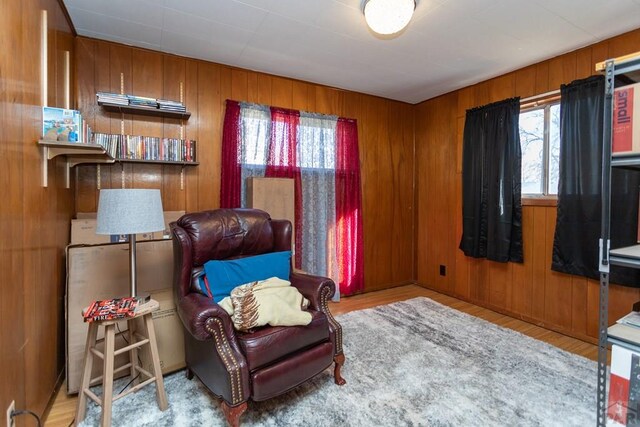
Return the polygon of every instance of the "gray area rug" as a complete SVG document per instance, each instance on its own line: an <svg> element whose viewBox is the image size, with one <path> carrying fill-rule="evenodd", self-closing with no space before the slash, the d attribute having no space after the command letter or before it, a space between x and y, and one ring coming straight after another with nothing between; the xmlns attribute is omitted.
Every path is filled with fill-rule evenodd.
<svg viewBox="0 0 640 427"><path fill-rule="evenodd" d="M283 396L263 403L249 402L249 408L240 421L245 426L509 426L589 426L595 424L596 363L521 334L449 308L426 298L415 299L346 314L338 317L343 326L346 363L342 371L347 384L341 387L334 384L330 369L306 384ZM170 407L164 412L159 411L155 402L155 388L151 385L114 403L113 426L226 426L217 401L197 379L187 380L183 371L164 377ZM85 426L100 424L99 407L90 402Z"/></svg>

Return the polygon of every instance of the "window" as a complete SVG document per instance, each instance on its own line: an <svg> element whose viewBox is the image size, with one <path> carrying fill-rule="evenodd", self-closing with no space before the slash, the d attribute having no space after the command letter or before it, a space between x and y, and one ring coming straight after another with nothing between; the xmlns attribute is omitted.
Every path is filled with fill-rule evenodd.
<svg viewBox="0 0 640 427"><path fill-rule="evenodd" d="M559 161L560 133L560 107L559 103L555 103L522 111L519 117L519 127L522 155L522 165L521 194L526 195L557 195L558 191Z"/></svg>
<svg viewBox="0 0 640 427"><path fill-rule="evenodd" d="M356 120L227 100L223 132L221 175L224 184L221 188L220 206L225 208L247 206L246 182L249 177L289 178L294 180L295 192L294 204L295 212L295 266L310 273L333 278L342 293L349 294L362 290L364 282L360 174Z"/></svg>

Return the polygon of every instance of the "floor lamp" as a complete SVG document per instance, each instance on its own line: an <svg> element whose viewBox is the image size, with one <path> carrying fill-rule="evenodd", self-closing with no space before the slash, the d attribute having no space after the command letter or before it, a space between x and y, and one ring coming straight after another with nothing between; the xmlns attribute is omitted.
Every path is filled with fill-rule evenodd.
<svg viewBox="0 0 640 427"><path fill-rule="evenodd" d="M136 234L160 231L165 227L160 190L156 189L102 189L99 194L96 234L109 235L128 235L130 258L130 275L131 297L137 297L136 254Z"/></svg>

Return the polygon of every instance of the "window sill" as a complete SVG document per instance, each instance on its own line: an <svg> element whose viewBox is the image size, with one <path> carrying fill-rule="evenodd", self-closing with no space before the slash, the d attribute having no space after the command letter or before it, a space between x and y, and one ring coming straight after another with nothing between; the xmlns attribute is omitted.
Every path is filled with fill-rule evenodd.
<svg viewBox="0 0 640 427"><path fill-rule="evenodd" d="M546 206L553 207L557 206L557 196L547 196L523 195L521 199L522 206Z"/></svg>

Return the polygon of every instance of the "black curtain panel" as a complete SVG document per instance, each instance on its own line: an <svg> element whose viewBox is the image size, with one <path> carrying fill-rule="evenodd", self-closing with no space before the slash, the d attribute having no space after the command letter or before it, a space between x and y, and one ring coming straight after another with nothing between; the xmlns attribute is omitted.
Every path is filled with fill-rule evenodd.
<svg viewBox="0 0 640 427"><path fill-rule="evenodd" d="M462 174L463 208L463 233L459 248L468 256L502 262L523 262L521 192L521 153L519 133L519 119L520 107L519 98L513 98L466 111L463 144L463 170Z"/></svg>
<svg viewBox="0 0 640 427"><path fill-rule="evenodd" d="M560 161L557 216L552 259L552 269L556 271L599 279L599 240L601 233L601 180L603 129L604 76L593 76L561 86L560 129ZM617 248L636 244L638 228L638 197L640 186L640 174L636 171L613 168L611 186L611 248ZM612 267L609 281L630 286L640 287L640 271L621 267Z"/></svg>

